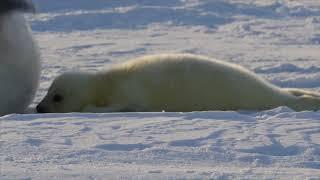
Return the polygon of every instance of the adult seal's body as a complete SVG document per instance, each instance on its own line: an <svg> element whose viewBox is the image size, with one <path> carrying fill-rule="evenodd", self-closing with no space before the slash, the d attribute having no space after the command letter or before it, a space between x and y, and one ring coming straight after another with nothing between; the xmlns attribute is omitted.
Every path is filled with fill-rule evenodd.
<svg viewBox="0 0 320 180"><path fill-rule="evenodd" d="M196 111L219 110L261 110L273 108L280 106L287 106L297 111L304 110L318 110L320 107L320 98L318 94L297 89L282 89L273 85L262 79L253 73L237 65L232 64L205 57L186 54L165 54L159 55L147 56L116 65L109 70L104 72L94 73L66 73L56 78L51 86L47 95L37 107L38 112L108 112L131 111Z"/></svg>
<svg viewBox="0 0 320 180"><path fill-rule="evenodd" d="M11 113L21 113L26 109L31 102L38 86L40 68L40 64L38 48L32 37L30 29L23 15L24 12L34 12L34 6L29 0L1 0L0 3L0 82L1 86L0 91L0 115Z"/></svg>

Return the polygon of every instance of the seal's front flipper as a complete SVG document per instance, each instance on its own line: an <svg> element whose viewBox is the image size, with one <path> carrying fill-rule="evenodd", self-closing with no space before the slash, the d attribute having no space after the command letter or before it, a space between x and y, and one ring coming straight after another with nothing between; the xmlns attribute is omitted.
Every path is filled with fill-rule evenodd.
<svg viewBox="0 0 320 180"><path fill-rule="evenodd" d="M99 107L91 105L89 105L85 107L80 111L83 112L99 113L119 112L121 112L121 110L126 108L126 107L118 105L114 106L104 107Z"/></svg>
<svg viewBox="0 0 320 180"><path fill-rule="evenodd" d="M105 107L100 107L89 105L82 109L81 112L85 112L100 113L117 112L146 112L146 109L140 106L132 105L125 105L127 106L120 105L116 105Z"/></svg>

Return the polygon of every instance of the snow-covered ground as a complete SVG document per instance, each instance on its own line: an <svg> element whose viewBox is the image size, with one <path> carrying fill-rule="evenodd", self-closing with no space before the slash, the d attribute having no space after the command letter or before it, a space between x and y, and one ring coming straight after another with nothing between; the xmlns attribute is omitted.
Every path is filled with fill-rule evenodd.
<svg viewBox="0 0 320 180"><path fill-rule="evenodd" d="M161 112L157 113L69 114L40 114L8 115L0 118L0 179L209 179L320 179L320 112L295 112L285 107L270 110L259 112L210 112L170 113ZM283 87L296 87L320 92L320 1L314 0L132 0L33 0L38 8L38 15L27 15L42 52L43 66L39 90L31 109L41 100L54 77L64 71L77 70L94 71L108 67L112 63L147 54L166 52L184 52L204 55L243 65L277 85Z"/></svg>

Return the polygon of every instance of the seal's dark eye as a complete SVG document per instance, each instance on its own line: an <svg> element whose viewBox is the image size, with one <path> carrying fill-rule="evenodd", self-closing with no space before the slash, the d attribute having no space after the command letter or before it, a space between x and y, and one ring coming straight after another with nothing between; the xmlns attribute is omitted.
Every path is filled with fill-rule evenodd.
<svg viewBox="0 0 320 180"><path fill-rule="evenodd" d="M63 100L63 96L59 94L57 94L53 96L53 101L59 103L57 102L61 102Z"/></svg>

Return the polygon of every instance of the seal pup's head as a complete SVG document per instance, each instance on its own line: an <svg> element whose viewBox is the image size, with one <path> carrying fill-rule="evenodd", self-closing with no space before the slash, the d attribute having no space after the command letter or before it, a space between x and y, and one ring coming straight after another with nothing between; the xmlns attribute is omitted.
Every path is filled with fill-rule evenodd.
<svg viewBox="0 0 320 180"><path fill-rule="evenodd" d="M0 15L4 15L9 13L13 11L30 12L35 12L35 7L31 0L1 0L0 3Z"/></svg>
<svg viewBox="0 0 320 180"><path fill-rule="evenodd" d="M82 108L90 103L93 97L94 92L92 91L93 77L92 79L93 74L87 73L71 72L73 73L66 73L59 76L54 80L49 89L47 94L37 107L37 112L42 113L56 113L77 112L81 112Z"/></svg>

